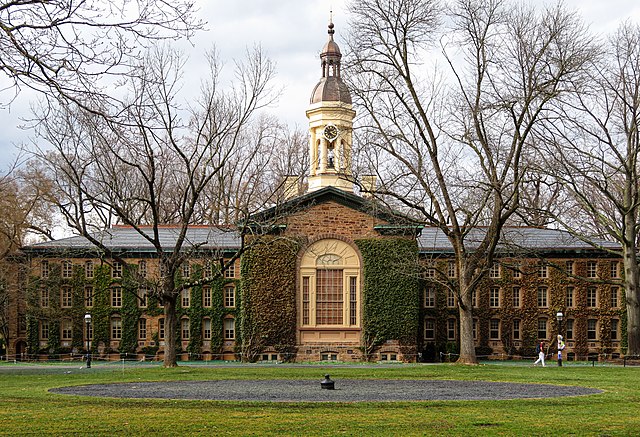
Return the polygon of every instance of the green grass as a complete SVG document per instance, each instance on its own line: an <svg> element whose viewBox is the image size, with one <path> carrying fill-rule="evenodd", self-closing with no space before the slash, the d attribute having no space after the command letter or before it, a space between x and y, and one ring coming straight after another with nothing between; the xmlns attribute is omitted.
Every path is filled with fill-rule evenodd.
<svg viewBox="0 0 640 437"><path fill-rule="evenodd" d="M283 366L183 366L173 369L137 366L123 368L115 364L96 364L91 370L50 365L24 368L3 363L0 367L0 435L44 434L62 435L75 434L146 434L179 435L201 434L214 435L473 435L640 435L640 368L571 366L539 368L495 364L475 366L437 365L358 366L352 367L324 366L295 367ZM300 378L321 380L325 372L337 381L348 378L488 380L587 386L605 390L603 394L579 397L498 401L454 401L355 403L285 403L107 399L52 394L47 391L53 387L95 383L223 379L277 379Z"/></svg>

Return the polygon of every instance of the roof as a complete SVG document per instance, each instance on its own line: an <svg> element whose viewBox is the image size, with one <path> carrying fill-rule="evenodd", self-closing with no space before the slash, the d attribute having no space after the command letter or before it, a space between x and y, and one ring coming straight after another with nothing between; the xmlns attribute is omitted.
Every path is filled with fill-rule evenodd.
<svg viewBox="0 0 640 437"><path fill-rule="evenodd" d="M311 104L327 101L338 101L343 103L352 104L352 99L348 88L341 78L336 76L322 77L314 88L310 100Z"/></svg>
<svg viewBox="0 0 640 437"><path fill-rule="evenodd" d="M566 231L555 229L531 227L505 227L498 248L498 252L522 252L531 251L548 253L557 252L595 251L604 249L609 250L616 250L620 248L619 244L603 240L593 240L595 246L574 236ZM453 247L441 229L434 227L424 227L418 238L419 249L423 253L453 253ZM468 249L476 248L486 233L486 227L478 227L470 231L466 239Z"/></svg>
<svg viewBox="0 0 640 437"><path fill-rule="evenodd" d="M236 250L240 248L241 242L237 229L222 229L218 227L200 226L192 226L188 228L186 238L181 250L188 250L196 247L200 250ZM156 249L143 235L132 227L124 226L115 226L110 229L104 230L92 234L93 238L103 242L109 250L116 252L140 252L155 253ZM76 250L84 252L98 250L85 236L73 236L56 240L32 244L21 249L27 253ZM159 238L161 246L166 252L172 252L181 226L163 226L158 228ZM153 236L153 228L149 226L144 226L139 229L147 235Z"/></svg>
<svg viewBox="0 0 640 437"><path fill-rule="evenodd" d="M285 216L321 203L332 201L344 206L351 208L369 215L394 226L378 226L377 228L393 229L408 231L415 234L421 225L409 217L397 212L390 212L385 206L373 201L332 186L328 186L302 195L291 199L281 204L255 214L251 216L251 222L260 225L268 222L273 219L278 220Z"/></svg>

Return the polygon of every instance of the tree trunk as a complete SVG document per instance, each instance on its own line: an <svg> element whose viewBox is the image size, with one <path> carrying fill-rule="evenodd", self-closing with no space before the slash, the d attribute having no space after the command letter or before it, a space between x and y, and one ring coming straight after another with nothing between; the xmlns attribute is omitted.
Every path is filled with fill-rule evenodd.
<svg viewBox="0 0 640 437"><path fill-rule="evenodd" d="M165 310L164 314L165 316L165 335L164 358L163 364L165 368L173 367L177 367L176 347L177 345L177 331L176 308L176 298L172 293L171 297L164 297L163 301Z"/></svg>
<svg viewBox="0 0 640 437"><path fill-rule="evenodd" d="M470 280L467 274L468 265L461 269L459 288L460 286L460 299L458 307L459 308L460 330L460 355L457 362L461 364L476 364L478 363L475 351L475 344L473 336L472 296L472 291L469 286Z"/></svg>
<svg viewBox="0 0 640 437"><path fill-rule="evenodd" d="M639 296L640 288L640 273L638 265L638 261L634 245L627 244L635 241L635 237L629 238L630 236L625 235L625 244L623 244L623 248L625 276L625 289L627 320L627 340L628 346L627 351L627 355L640 355L640 300ZM635 233L635 226L630 226L627 222L626 233ZM627 220L633 218L625 217Z"/></svg>

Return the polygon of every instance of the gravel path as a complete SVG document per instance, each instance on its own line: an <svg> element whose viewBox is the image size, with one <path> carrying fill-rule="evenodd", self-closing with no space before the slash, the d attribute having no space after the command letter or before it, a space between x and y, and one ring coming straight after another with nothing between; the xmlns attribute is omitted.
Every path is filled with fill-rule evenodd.
<svg viewBox="0 0 640 437"><path fill-rule="evenodd" d="M118 383L66 387L51 389L53 393L89 396L123 398L147 398L199 400L252 401L295 402L341 402L386 401L449 400L494 400L572 396L596 394L602 391L585 387L475 381L431 380L350 380L335 380L335 390L320 389L320 380L224 380L202 381Z"/></svg>

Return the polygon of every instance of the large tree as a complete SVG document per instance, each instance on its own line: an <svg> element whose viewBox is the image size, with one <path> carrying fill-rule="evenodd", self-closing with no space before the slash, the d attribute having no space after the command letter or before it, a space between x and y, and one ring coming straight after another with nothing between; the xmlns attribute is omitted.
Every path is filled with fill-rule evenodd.
<svg viewBox="0 0 640 437"><path fill-rule="evenodd" d="M264 140L271 126L256 118L256 113L274 99L270 84L274 71L273 65L258 48L248 52L246 59L236 61L235 81L227 87L222 86L221 64L215 52L209 53L210 75L202 82L200 98L188 106L179 99L182 57L172 49L153 49L138 67L137 76L130 79L128 85L129 94L116 123L76 106L60 105L41 114L39 133L47 142L47 147L36 151L36 157L46 170L55 187L51 200L57 204L68 225L111 257L127 266L126 261L111 251L96 231L113 224L124 224L132 227L154 247L160 267L154 291L164 306L166 327L164 366L176 366L176 301L181 291L174 280L179 268L200 245L217 243L209 241L188 241L188 227L217 215L210 211L218 206L224 213L218 215L215 225L227 223L252 212L253 191L246 197L230 203L224 201L235 188L229 181L252 180L256 156L269 155L273 144ZM160 229L164 224L174 224L177 230L173 241L162 240ZM216 203L205 210L201 202L205 199ZM216 274L221 274L227 265L222 265ZM182 288L195 284L182 284Z"/></svg>
<svg viewBox="0 0 640 437"><path fill-rule="evenodd" d="M380 182L375 195L406 208L428 224L437 227L445 234L453 248L458 277L457 281L445 281L458 298L460 329L460 363L477 363L472 332L472 294L492 264L502 229L518 208L523 174L523 158L532 142L531 132L543 119L544 110L551 102L570 90L566 84L580 74L591 54L590 39L579 18L559 5L538 9L506 0L459 0L446 9L434 0L358 0L349 6L353 19L349 41L349 77L360 117L357 132L368 159ZM444 67L442 74L429 75L431 61L437 68Z"/></svg>
<svg viewBox="0 0 640 437"><path fill-rule="evenodd" d="M624 267L624 285L626 298L628 355L640 355L640 274L637 250L640 239L640 26L625 22L610 39L602 57L592 64L589 87L564 98L542 136L548 147L538 156L539 170L551 177L565 190L566 198L562 209L551 215L554 219L560 221L566 228L593 245L622 256ZM621 243L621 251L615 251L599 246L601 238Z"/></svg>
<svg viewBox="0 0 640 437"><path fill-rule="evenodd" d="M24 87L35 90L47 96L63 96L87 107L112 99L115 95L110 87L124 75L130 74L144 52L143 48L160 39L173 39L184 36L188 37L203 27L203 23L196 19L194 2L189 0L168 2L160 0L5 0L0 3L0 74L9 79L11 85L3 88L5 94L0 97L0 105L10 103L17 93Z"/></svg>

